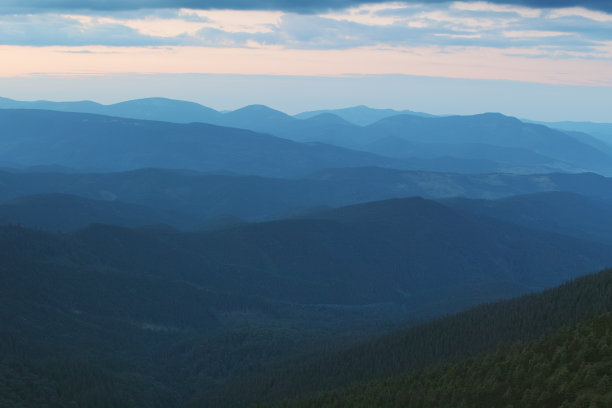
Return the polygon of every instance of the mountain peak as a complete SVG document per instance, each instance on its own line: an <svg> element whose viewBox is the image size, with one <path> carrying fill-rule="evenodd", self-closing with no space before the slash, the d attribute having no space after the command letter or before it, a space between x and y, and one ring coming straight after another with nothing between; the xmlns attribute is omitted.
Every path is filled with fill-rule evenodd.
<svg viewBox="0 0 612 408"><path fill-rule="evenodd" d="M108 105L109 108L130 106L134 107L155 108L180 107L189 107L193 109L216 112L215 110L195 102L173 99L162 97L147 97L149 98L144 98L125 101L110 105Z"/></svg>
<svg viewBox="0 0 612 408"><path fill-rule="evenodd" d="M327 125L332 124L353 125L353 124L333 113L325 112L309 118L303 120L310 122L310 123L327 124Z"/></svg>
<svg viewBox="0 0 612 408"><path fill-rule="evenodd" d="M223 114L225 119L228 120L227 125L238 125L238 127L244 126L246 124L254 125L256 123L260 123L264 121L274 120L287 122L296 120L295 118L282 112L264 105L254 104ZM257 130L264 130L266 129L261 129L257 128Z"/></svg>
<svg viewBox="0 0 612 408"><path fill-rule="evenodd" d="M469 116L466 117L485 119L499 121L504 121L511 122L522 123L520 120L515 117L511 116L508 116L498 112L487 112L483 113Z"/></svg>
<svg viewBox="0 0 612 408"><path fill-rule="evenodd" d="M288 115L275 109L274 109L262 104L251 104L235 110L230 113L234 113L241 112L264 113L270 113L279 114L285 116L290 116Z"/></svg>

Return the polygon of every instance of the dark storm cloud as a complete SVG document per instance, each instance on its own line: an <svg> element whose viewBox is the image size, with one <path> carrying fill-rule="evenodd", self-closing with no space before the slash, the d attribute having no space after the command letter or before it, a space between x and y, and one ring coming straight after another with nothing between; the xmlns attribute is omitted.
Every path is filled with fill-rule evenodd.
<svg viewBox="0 0 612 408"><path fill-rule="evenodd" d="M107 11L130 10L149 8L178 8L211 9L269 10L279 10L303 13L314 13L334 9L340 9L367 3L382 3L382 0L4 0L0 6L0 10L4 12L39 12L63 10L103 10ZM517 5L538 8L581 7L608 12L612 12L612 1L608 0L488 0L492 3ZM444 0L408 0L407 3L444 3Z"/></svg>

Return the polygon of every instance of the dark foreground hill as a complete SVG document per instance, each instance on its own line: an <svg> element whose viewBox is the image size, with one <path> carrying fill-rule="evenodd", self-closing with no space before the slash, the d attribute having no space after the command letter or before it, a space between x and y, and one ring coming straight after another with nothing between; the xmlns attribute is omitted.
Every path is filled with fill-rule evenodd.
<svg viewBox="0 0 612 408"><path fill-rule="evenodd" d="M386 335L355 345L302 358L227 384L224 392L214 398L201 396L193 406L214 406L215 401L225 401L230 395L237 406L310 396L302 401L282 406L324 406L335 400L337 406L394 406L396 397L401 406L421 406L416 402L432 396L430 403L437 401L436 394L446 399L428 406L459 406L463 398L486 398L479 402L469 403L464 406L507 406L509 398L514 406L522 401L522 389L534 390L526 396L532 406L560 406L558 402L547 405L534 404L531 398L537 398L546 390L547 398L564 396L562 389L573 389L577 392L571 398L587 399L592 391L600 397L609 397L609 387L600 392L599 382L606 374L610 377L609 347L611 330L609 314L612 310L612 270L585 277L544 292L506 301L484 305L468 311ZM538 345L513 348L508 346L535 341L543 336L553 334L564 327L575 325L605 314L609 316L586 324L585 328L598 326L604 322L605 330L594 332L595 338L587 336L591 329L566 330L545 341L546 349ZM602 364L596 380L584 382L576 371L592 369L595 362ZM465 363L461 361L501 347L497 354ZM524 363L510 367L506 363L517 358ZM338 390L318 396L320 391L337 388ZM566 338L567 333L586 334L584 338L572 335ZM542 363L531 365L529 358ZM453 367L440 366L457 362ZM509 376L513 369L517 378ZM338 388L355 383L347 389ZM412 395L417 400L409 402Z"/></svg>
<svg viewBox="0 0 612 408"><path fill-rule="evenodd" d="M228 379L263 372L265 367L304 354L318 353L343 341L352 343L369 333L384 331L398 323L456 311L477 303L547 287L574 276L594 271L612 261L610 247L462 214L437 203L421 199L385 201L322 212L306 218L237 226L214 232L187 233L154 228L136 229L96 225L69 234L50 234L17 227L0 227L0 372L13 393L9 399L30 406L71 404L72 399L82 406L177 406L195 394L212 396ZM27 383L45 391L44 395L24 391ZM213 406L223 406L238 398L236 394Z"/></svg>
<svg viewBox="0 0 612 408"><path fill-rule="evenodd" d="M531 344L510 346L465 362L426 369L414 374L387 378L280 405L284 407L311 407L328 408L340 406L358 408L383 407L464 407L485 408L514 406L529 407L607 407L612 405L612 348L612 314L606 314L575 326L563 328L556 333Z"/></svg>

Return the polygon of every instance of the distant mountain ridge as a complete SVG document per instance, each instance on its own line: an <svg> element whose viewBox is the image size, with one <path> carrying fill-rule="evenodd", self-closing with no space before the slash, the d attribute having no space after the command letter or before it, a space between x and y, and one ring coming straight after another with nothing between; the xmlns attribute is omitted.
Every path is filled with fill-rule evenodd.
<svg viewBox="0 0 612 408"><path fill-rule="evenodd" d="M232 123L242 117L243 120L254 114L267 114L269 118L282 118L286 120L296 119L307 119L324 114L332 114L349 123L361 126L367 125L387 117L402 114L410 114L427 117L433 117L434 115L406 110L380 109L370 108L362 105L348 108L304 112L293 116L293 117L263 105L249 105L239 109L221 112L197 103L160 97L154 97L131 100L107 105L89 101L62 102L46 101L20 101L0 97L0 109L37 109L84 113L90 113L137 119L166 121L180 123L200 122L221 125Z"/></svg>
<svg viewBox="0 0 612 408"><path fill-rule="evenodd" d="M86 227L91 224L106 224L133 227L147 226L163 224L181 228L197 228L199 224L204 224L204 220L169 211L115 201L109 201L95 200L71 195L54 193L21 197L9 201L0 205L0 225L10 224L56 232L66 232Z"/></svg>
<svg viewBox="0 0 612 408"><path fill-rule="evenodd" d="M203 171L226 171L245 174L284 177L303 175L325 168L376 165L402 168L408 166L408 162L319 143L297 143L286 139L242 129L224 127L201 123L181 124L122 118L81 113L20 109L0 109L0 121L4 138L0 139L0 162L17 163L24 166L57 165L80 169L118 171L152 167L185 169Z"/></svg>
<svg viewBox="0 0 612 408"><path fill-rule="evenodd" d="M35 109L82 113L87 113L136 119L166 121L180 123L189 123L193 122L214 123L221 113L197 103L163 98L146 98L120 102L115 104L105 105L90 101L64 102L40 101L18 101L0 97L0 109Z"/></svg>
<svg viewBox="0 0 612 408"><path fill-rule="evenodd" d="M548 192L566 192L612 203L612 179L594 174L567 174L525 175L498 174L469 175L412 171L402 171L385 168L348 168L321 170L299 179L287 179L221 174L204 174L196 172L158 169L146 169L117 173L84 173L22 172L0 171L0 204L23 196L58 194L77 196L89 199L138 205L176 214L183 214L191 219L208 220L229 216L249 221L259 221L282 218L320 207L335 207L380 200L419 196L431 199L458 197L477 199L497 199L519 194L530 194Z"/></svg>
<svg viewBox="0 0 612 408"><path fill-rule="evenodd" d="M4 137L0 141L0 166L7 167L51 166L90 171L119 171L153 167L280 177L295 177L326 168L376 166L403 169L418 169L484 173L501 171L534 172L549 172L554 169L543 166L509 166L490 161L463 159L407 159L386 157L375 154L312 141L297 142L284 138L242 129L199 123L183 124L79 113L29 109L0 109L0 118L3 122ZM286 116L287 121L303 122ZM309 127L311 121L302 121ZM247 110L236 115L244 115Z"/></svg>
<svg viewBox="0 0 612 408"><path fill-rule="evenodd" d="M366 126L388 117L405 114L424 117L434 117L435 115L407 110L381 109L372 108L362 105L338 109L333 109L309 111L300 113L294 116L300 119L309 119L324 114L332 114L343 119L348 122L361 126Z"/></svg>
<svg viewBox="0 0 612 408"><path fill-rule="evenodd" d="M579 132L588 134L595 137L611 146L612 146L612 123L594 122L577 122L569 121L553 122L529 121L530 122L537 123L556 129L572 132Z"/></svg>
<svg viewBox="0 0 612 408"><path fill-rule="evenodd" d="M20 102L4 99L0 101L0 108L32 108L94 113L126 118L186 123L196 122L249 130L299 142L315 142L411 161L424 170L449 170L439 167L431 161L446 158L466 161L464 168L473 168L476 161L481 163L476 172L501 171L523 173L538 173L550 171L593 171L612 175L612 147L585 134L559 131L499 114L484 114L468 116L448 116L440 117L407 111L379 110L362 106L338 110L318 111L292 116L262 105L250 105L234 111L222 113L195 103L159 98L148 98L109 105L102 105L89 102L54 103L50 102ZM463 167L458 163L451 169L457 173Z"/></svg>
<svg viewBox="0 0 612 408"><path fill-rule="evenodd" d="M541 161L550 165L561 165L566 163L579 168L609 172L610 156L590 144L586 144L567 134L539 125L527 124L514 118L495 113L489 113L472 116L449 116L438 118L423 118L407 115L389 117L369 126L368 129L379 136L374 149L362 149L368 151L390 155L394 150L401 152L397 145L385 146L385 140L400 140L422 146L441 144L461 148L461 145L472 144L472 151L465 157L478 158L488 158L502 162L508 148L516 152L523 150L525 154L541 155L528 158L519 158L517 162ZM490 150L494 147L500 151L496 154ZM477 149L486 149L481 152ZM440 150L434 147L434 151ZM399 157L398 153L393 157Z"/></svg>
<svg viewBox="0 0 612 408"><path fill-rule="evenodd" d="M440 202L453 208L471 213L515 223L528 228L539 229L601 242L612 243L612 202L568 192L547 192L528 195L520 195L494 200L479 200L460 198L455 198L439 200Z"/></svg>

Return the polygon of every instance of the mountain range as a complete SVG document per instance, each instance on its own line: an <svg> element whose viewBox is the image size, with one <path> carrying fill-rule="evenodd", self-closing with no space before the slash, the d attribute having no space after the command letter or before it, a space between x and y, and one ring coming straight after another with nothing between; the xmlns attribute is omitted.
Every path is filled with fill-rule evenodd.
<svg viewBox="0 0 612 408"><path fill-rule="evenodd" d="M406 110L380 109L371 108L361 105L347 108L323 110L309 111L300 113L294 116L299 119L308 119L317 117L318 119L339 117L345 121L360 126L366 126L388 117L407 114L409 115L427 117L432 117L436 116L425 113Z"/></svg>
<svg viewBox="0 0 612 408"><path fill-rule="evenodd" d="M78 222L97 222L133 226L135 221L126 219L132 217L155 224L164 223L183 229L197 229L228 216L247 221L261 221L308 214L320 209L394 198L404 198L418 196L434 199L456 197L479 199L495 199L516 195L558 191L573 193L596 200L612 201L612 180L593 174L516 175L504 174L464 175L406 171L377 168L355 168L319 171L301 179L284 179L247 176L204 174L193 172L155 169L145 169L120 173L69 173L0 171L0 182L4 186L0 191L0 214L5 223L14 223L54 230L62 221L72 228ZM550 194L550 204L543 200L542 205L557 205ZM576 205L573 213L579 215L581 206ZM118 214L132 214L122 219ZM89 215L80 219L76 214ZM137 206L128 211L128 205Z"/></svg>
<svg viewBox="0 0 612 408"><path fill-rule="evenodd" d="M586 122L580 122L562 121L560 122L538 122L541 124L553 128L569 132L577 132L591 135L604 142L609 145L612 144L612 123Z"/></svg>
<svg viewBox="0 0 612 408"><path fill-rule="evenodd" d="M575 193L559 192L549 192L530 195L520 195L494 200L477 200L457 198L446 199L439 201L453 208L462 210L470 213L507 221L530 228L539 229L601 242L612 242L612 232L609 227L612 223L612 209L611 202L591 197L586 197Z"/></svg>
<svg viewBox="0 0 612 408"><path fill-rule="evenodd" d="M587 125L563 130L494 113L465 116L440 116L364 107L314 111L291 116L259 104L223 113L191 102L153 98L103 105L92 102L22 102L0 99L0 407L228 407L447 406L603 407L612 404L610 354L612 294L611 270L589 275L612 265L612 148L600 134L581 133Z"/></svg>
<svg viewBox="0 0 612 408"><path fill-rule="evenodd" d="M251 131L199 123L181 124L118 118L98 115L37 110L0 110L0 117L4 136L0 142L0 161L24 166L39 165L58 165L88 170L98 169L115 171L136 169L146 167L173 168L206 171L227 171L246 174L289 177L306 174L322 168L361 166L365 165L402 166L402 161L322 144L303 144L272 136L255 133Z"/></svg>
<svg viewBox="0 0 612 408"><path fill-rule="evenodd" d="M355 168L319 171L301 179L284 179L247 176L205 174L183 171L148 169L119 173L61 173L0 171L0 218L3 222L53 230L68 230L86 226L90 223L102 223L132 226L147 224L167 224L177 228L192 230L233 220L260 221L305 215L321 209L380 200L418 196L435 199L457 197L488 200L519 195L528 195L522 198L493 201L465 201L467 207L478 213L495 217L509 216L509 220L528 226L540 216L548 218L545 223L552 232L569 232L553 228L555 223L561 225L567 222L584 223L582 231L593 236L598 230L605 237L607 203L612 202L612 180L593 174L514 175L506 174L466 175L405 171L377 168ZM461 209L461 199L444 203ZM530 194L550 192L530 199ZM559 212L547 211L559 207ZM507 203L507 212L502 203ZM509 203L516 203L515 209Z"/></svg>
<svg viewBox="0 0 612 408"><path fill-rule="evenodd" d="M131 227L162 225L173 226L179 228L197 228L199 225L197 216L190 217L177 213L140 205L130 204L117 201L111 201L95 200L77 196L64 194L41 194L21 197L9 201L0 205L0 225L19 225L32 228L58 232L67 232L83 228L93 224L104 224ZM203 226L205 221L200 221Z"/></svg>
<svg viewBox="0 0 612 408"><path fill-rule="evenodd" d="M45 247L61 252L59 241L68 240L68 248L74 247L78 256L71 264L84 262L134 274L188 282L211 291L292 303L362 305L395 303L416 316L450 311L483 301L553 286L579 274L601 269L612 261L609 243L596 243L457 211L435 202L418 198L407 198L381 201L316 212L301 217L262 223L238 224L210 232L183 232L161 228L129 229L115 226L93 225L60 238L49 235ZM151 214L136 207L112 204L124 212L111 214L118 217L140 210L143 218L134 217L134 223ZM19 233L26 237L33 234L18 229L12 245L19 245ZM73 210L76 224L82 212ZM72 257L72 249L65 256Z"/></svg>
<svg viewBox="0 0 612 408"><path fill-rule="evenodd" d="M21 102L1 98L0 109L46 109L69 112L82 112L134 119L157 120L186 124L196 122L249 130L299 142L313 142L407 160L410 164L387 160L386 166L427 170L465 172L465 168L473 167L475 172L496 172L531 173L557 171L596 171L610 175L612 167L612 146L587 134L574 131L561 131L497 114L438 117L406 111L380 110L360 107L300 114L293 117L262 105L252 105L233 111L222 113L195 103L157 98L151 98L123 102L112 105L102 105L91 102ZM462 161L451 168L440 168L435 159L448 158ZM207 134L228 132L226 130L207 128L198 130ZM329 167L343 167L343 157L347 152L336 151L339 165ZM173 133L190 133L183 128ZM13 164L29 165L18 159ZM46 119L38 117L32 121L41 122ZM372 119L364 122L354 118ZM335 152L327 151L328 158ZM4 158L5 163L10 164L8 158ZM115 127L114 132L122 133ZM41 164L61 164L57 163L36 163ZM55 121L50 127L58 125Z"/></svg>
<svg viewBox="0 0 612 408"><path fill-rule="evenodd" d="M459 213L438 203L420 199L392 200L325 211L306 218L248 225L212 232L186 233L156 229L134 229L97 225L68 234L52 234L16 227L0 227L0 304L0 339L1 402L34 406L67 398L89 407L112 403L136 406L244 406L280 392L281 397L297 383L301 389L347 383L354 379L411 369L410 360L422 365L435 361L425 347L443 347L438 362L487 350L514 339L527 340L569 322L609 310L608 274L551 293L491 306L485 306L463 315L374 338L372 334L390 330L400 322L414 322L479 303L545 287L597 269L611 261L610 247ZM48 394L22 392L26 384L48 390ZM266 382L283 366L283 381ZM313 384L311 370L325 369ZM358 371L375 359L378 368ZM407 338L419 347L404 347ZM324 368L341 360L343 365ZM342 374L327 382L339 369Z"/></svg>

